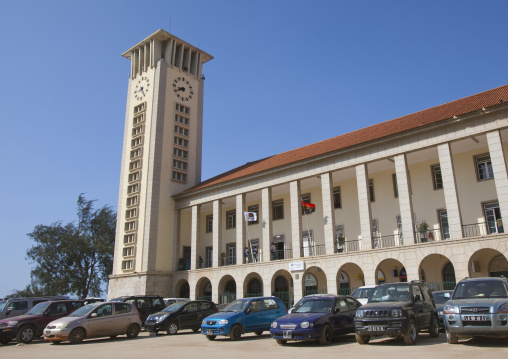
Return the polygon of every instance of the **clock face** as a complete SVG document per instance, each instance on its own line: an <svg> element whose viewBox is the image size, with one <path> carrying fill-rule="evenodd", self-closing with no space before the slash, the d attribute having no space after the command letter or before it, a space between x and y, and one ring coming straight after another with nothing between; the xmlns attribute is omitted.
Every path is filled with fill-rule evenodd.
<svg viewBox="0 0 508 359"><path fill-rule="evenodd" d="M178 77L174 80L173 85L173 89L178 98L182 100L183 101L188 101L192 98L193 94L194 94L193 89L190 83L186 78L182 77Z"/></svg>
<svg viewBox="0 0 508 359"><path fill-rule="evenodd" d="M136 81L134 93L134 97L139 101L143 100L146 96L150 87L149 77L142 76L137 82Z"/></svg>

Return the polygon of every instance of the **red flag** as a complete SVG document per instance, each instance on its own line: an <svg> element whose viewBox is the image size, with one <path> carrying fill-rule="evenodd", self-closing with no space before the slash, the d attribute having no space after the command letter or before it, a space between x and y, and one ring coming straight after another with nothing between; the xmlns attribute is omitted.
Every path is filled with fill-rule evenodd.
<svg viewBox="0 0 508 359"><path fill-rule="evenodd" d="M315 204L303 202L302 200L302 203L303 209L305 213L310 213L315 212Z"/></svg>

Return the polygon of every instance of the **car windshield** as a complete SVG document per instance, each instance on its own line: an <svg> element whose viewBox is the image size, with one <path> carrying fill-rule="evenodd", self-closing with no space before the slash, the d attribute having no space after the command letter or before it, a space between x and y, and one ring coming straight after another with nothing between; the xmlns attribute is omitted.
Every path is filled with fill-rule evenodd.
<svg viewBox="0 0 508 359"><path fill-rule="evenodd" d="M453 295L453 299L481 298L508 298L508 293L506 287L502 281L486 280L484 281L465 281L458 284L455 290Z"/></svg>
<svg viewBox="0 0 508 359"><path fill-rule="evenodd" d="M291 313L330 313L333 306L333 299L308 299L302 301Z"/></svg>
<svg viewBox="0 0 508 359"><path fill-rule="evenodd" d="M76 310L71 314L68 316L73 317L82 317L87 315L87 314L98 306L102 304L103 303L98 302L96 303L94 303L86 305Z"/></svg>
<svg viewBox="0 0 508 359"><path fill-rule="evenodd" d="M369 299L369 303L374 302L382 302L405 301L410 301L410 295L409 286L405 284L403 285L397 285L381 285L376 287L373 292Z"/></svg>
<svg viewBox="0 0 508 359"><path fill-rule="evenodd" d="M435 303L444 303L450 300L451 295L452 291L447 292L432 292L432 295ZM449 295L445 296L446 293Z"/></svg>
<svg viewBox="0 0 508 359"><path fill-rule="evenodd" d="M117 298L110 300L110 302L123 302L126 300L123 298Z"/></svg>
<svg viewBox="0 0 508 359"><path fill-rule="evenodd" d="M175 303L169 306L162 310L165 312L175 312L181 308L185 303Z"/></svg>
<svg viewBox="0 0 508 359"><path fill-rule="evenodd" d="M358 288L358 289L354 291L351 295L353 297L358 299L359 298L369 298L372 293L374 290L374 288Z"/></svg>
<svg viewBox="0 0 508 359"><path fill-rule="evenodd" d="M0 311L2 311L5 306L7 302L6 300L1 300L0 303Z"/></svg>
<svg viewBox="0 0 508 359"><path fill-rule="evenodd" d="M223 309L223 312L241 312L245 310L249 303L249 301L245 300L236 300L232 302L229 305Z"/></svg>
<svg viewBox="0 0 508 359"><path fill-rule="evenodd" d="M45 310L48 308L51 303L49 302L43 302L36 305L30 310L25 314L28 315L40 315L44 314Z"/></svg>

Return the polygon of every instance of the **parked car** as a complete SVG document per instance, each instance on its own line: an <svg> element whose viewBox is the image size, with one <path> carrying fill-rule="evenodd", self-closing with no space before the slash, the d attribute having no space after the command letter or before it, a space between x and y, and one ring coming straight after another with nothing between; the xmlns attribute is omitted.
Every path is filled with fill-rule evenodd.
<svg viewBox="0 0 508 359"><path fill-rule="evenodd" d="M154 295L135 295L133 296L127 296L115 298L110 301L113 302L123 302L130 303L134 304L138 311L141 318L141 322L144 323L150 314L153 314L158 312L165 308L165 305L162 297Z"/></svg>
<svg viewBox="0 0 508 359"><path fill-rule="evenodd" d="M508 282L506 278L486 277L488 278L467 278L459 282L456 286L451 299L444 305L445 329L448 343L453 344L458 343L458 338L485 337L491 337L508 338Z"/></svg>
<svg viewBox="0 0 508 359"><path fill-rule="evenodd" d="M204 318L218 312L216 305L210 301L190 301L188 300L184 302L180 301L169 306L157 313L149 315L145 324L145 329L156 334L160 331L165 331L169 334L175 334L180 330L187 329L191 329L195 332L199 331Z"/></svg>
<svg viewBox="0 0 508 359"><path fill-rule="evenodd" d="M452 292L453 294L453 290L444 290L442 291L436 291L432 292L437 312L438 312L439 323L439 327L441 329L439 330L444 329L444 324L443 309L445 305L445 304L451 297Z"/></svg>
<svg viewBox="0 0 508 359"><path fill-rule="evenodd" d="M285 344L290 340L318 340L323 345L330 344L334 336L342 334L354 333L354 318L356 311L362 304L352 297L335 295L330 295L315 297L305 297L293 310L290 314L281 317L275 320L271 326L270 333L280 346Z"/></svg>
<svg viewBox="0 0 508 359"><path fill-rule="evenodd" d="M34 307L36 305L42 302L48 301L59 300L70 300L69 296L55 296L51 297L36 297L16 298L1 300L0 303L0 320L6 318L17 316L24 314Z"/></svg>
<svg viewBox="0 0 508 359"><path fill-rule="evenodd" d="M68 341L73 344L81 343L85 339L101 337L106 337L115 338L116 336L126 334L128 338L133 338L137 337L141 329L141 321L138 311L133 303L111 302L96 302L80 308L68 316L56 320L49 323L44 330L44 339L57 344L63 341Z"/></svg>
<svg viewBox="0 0 508 359"><path fill-rule="evenodd" d="M43 335L43 331L48 323L56 319L66 316L83 306L83 302L78 300L63 300L59 301L45 301L36 305L24 315L9 318L0 321L0 343L6 345L14 338L20 343L30 343L36 337Z"/></svg>
<svg viewBox="0 0 508 359"><path fill-rule="evenodd" d="M356 299L363 305L367 303L370 296L374 290L376 286L362 286L358 288L351 294L352 297Z"/></svg>
<svg viewBox="0 0 508 359"><path fill-rule="evenodd" d="M403 338L406 344L415 344L419 330L428 330L431 337L439 337L439 331L438 316L432 294L426 284L420 281L413 281L409 283L384 283L377 286L366 304L357 310L355 321L355 336L358 344L367 344L372 336L379 336L386 335Z"/></svg>
<svg viewBox="0 0 508 359"><path fill-rule="evenodd" d="M190 300L189 298L164 298L163 300L166 307L178 302L186 302Z"/></svg>
<svg viewBox="0 0 508 359"><path fill-rule="evenodd" d="M248 332L253 332L257 335L261 335L263 331L269 330L272 322L282 316L287 314L287 310L283 302L278 297L256 297L252 298L246 298L234 300L221 312L212 315L204 319L201 326L201 333L206 336L208 340L214 340L217 335L225 336L229 336L231 340L236 340L240 339L241 335Z"/></svg>
<svg viewBox="0 0 508 359"><path fill-rule="evenodd" d="M292 312L294 309L295 308L300 305L305 298L313 297L317 297L329 295L327 294L311 294L306 296L305 296L302 298L288 310L288 314Z"/></svg>

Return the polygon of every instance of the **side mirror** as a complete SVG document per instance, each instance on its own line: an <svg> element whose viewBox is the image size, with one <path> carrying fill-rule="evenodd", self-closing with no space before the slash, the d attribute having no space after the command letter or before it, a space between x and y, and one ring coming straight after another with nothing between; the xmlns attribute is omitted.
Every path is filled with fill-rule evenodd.
<svg viewBox="0 0 508 359"><path fill-rule="evenodd" d="M14 307L8 307L7 310L6 314L8 314L6 315L10 314L10 312L14 310Z"/></svg>
<svg viewBox="0 0 508 359"><path fill-rule="evenodd" d="M447 293L449 292L445 293L444 292L443 297L446 298L450 299L451 297L451 293Z"/></svg>
<svg viewBox="0 0 508 359"><path fill-rule="evenodd" d="M98 316L97 313L93 313L89 316L92 318L96 318Z"/></svg>

